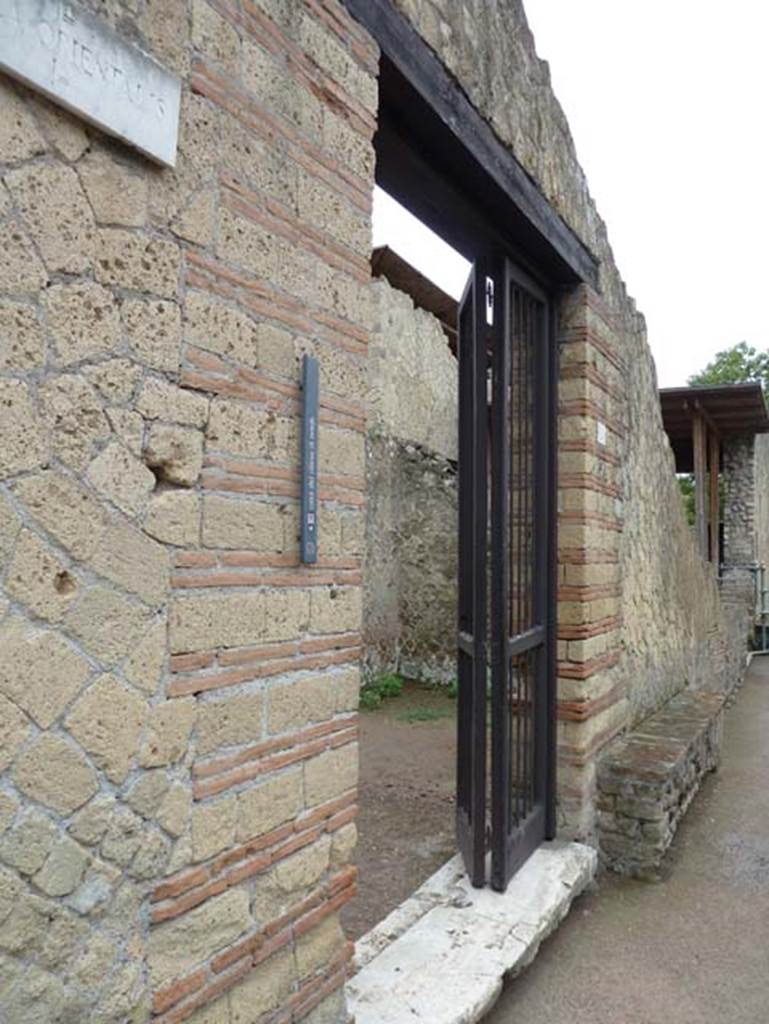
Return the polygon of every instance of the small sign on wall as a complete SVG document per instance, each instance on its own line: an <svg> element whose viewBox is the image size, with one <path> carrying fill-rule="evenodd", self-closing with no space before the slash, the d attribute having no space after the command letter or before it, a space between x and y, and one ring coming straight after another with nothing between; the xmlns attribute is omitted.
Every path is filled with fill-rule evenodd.
<svg viewBox="0 0 769 1024"><path fill-rule="evenodd" d="M301 561L306 564L317 563L318 547L318 420L319 398L319 372L318 359L305 355L303 359L302 403L303 409L302 432L301 503Z"/></svg>
<svg viewBox="0 0 769 1024"><path fill-rule="evenodd" d="M163 165L174 167L176 156L181 88L180 80L96 18L67 0L0 0L0 68L110 134L122 140Z"/></svg>

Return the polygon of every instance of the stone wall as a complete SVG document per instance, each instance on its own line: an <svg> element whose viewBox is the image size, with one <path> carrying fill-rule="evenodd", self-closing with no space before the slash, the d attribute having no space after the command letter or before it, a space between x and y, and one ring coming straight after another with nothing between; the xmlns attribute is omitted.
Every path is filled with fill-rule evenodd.
<svg viewBox="0 0 769 1024"><path fill-rule="evenodd" d="M376 50L338 4L115 0L93 10L183 79L179 153L175 170L165 170L0 76L0 552L3 593L0 610L0 1014L8 1022L250 1022L264 1019L342 1021L342 988L350 952L336 915L354 891L356 736L364 491L365 362L368 336L370 219L376 98ZM299 359L306 351L320 357L322 383L320 439L321 557L313 570L299 566L297 531Z"/></svg>
<svg viewBox="0 0 769 1024"><path fill-rule="evenodd" d="M438 320L431 314L414 306L409 296L392 288L385 279L373 282L373 308L368 380L366 567L364 582L364 666L368 676L395 671L412 678L446 681L456 676L457 444L457 364Z"/></svg>
<svg viewBox="0 0 769 1024"><path fill-rule="evenodd" d="M654 365L647 342L645 325L616 268L605 228L589 192L562 109L552 91L547 64L538 58L521 2L471 0L395 0L398 5L464 88L472 102L512 151L552 205L600 261L599 291L581 287L561 297L560 323L558 696L560 825L564 831L589 838L595 835L595 765L600 752L612 738L683 688L730 689L739 673L744 644L722 607L712 570L700 560L683 518L670 449L661 422Z"/></svg>

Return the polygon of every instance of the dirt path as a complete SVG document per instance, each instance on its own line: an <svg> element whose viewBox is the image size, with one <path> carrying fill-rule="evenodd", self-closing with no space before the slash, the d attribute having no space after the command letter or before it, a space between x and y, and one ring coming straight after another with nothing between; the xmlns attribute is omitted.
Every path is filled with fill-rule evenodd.
<svg viewBox="0 0 769 1024"><path fill-rule="evenodd" d="M349 938L357 939L405 899L454 853L455 702L443 693L414 684L407 684L401 696L387 700L378 710L361 712L361 750L360 810L358 820L359 839L355 859L359 869L359 894L342 915Z"/></svg>
<svg viewBox="0 0 769 1024"><path fill-rule="evenodd" d="M709 778L691 807L674 842L661 883L641 883L605 875L597 891L576 902L571 913L524 974L510 983L485 1024L738 1024L766 1024L769 1020L769 657L755 659L746 684L726 718L723 768Z"/></svg>

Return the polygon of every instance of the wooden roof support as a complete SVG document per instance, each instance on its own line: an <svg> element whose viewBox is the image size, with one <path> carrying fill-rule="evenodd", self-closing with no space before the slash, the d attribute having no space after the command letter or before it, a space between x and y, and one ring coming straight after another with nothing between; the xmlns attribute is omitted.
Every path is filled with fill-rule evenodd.
<svg viewBox="0 0 769 1024"><path fill-rule="evenodd" d="M709 552L708 545L706 484L707 472L707 428L704 418L700 412L694 410L692 423L693 427L693 443L695 487L695 523L698 546L702 557L707 560Z"/></svg>

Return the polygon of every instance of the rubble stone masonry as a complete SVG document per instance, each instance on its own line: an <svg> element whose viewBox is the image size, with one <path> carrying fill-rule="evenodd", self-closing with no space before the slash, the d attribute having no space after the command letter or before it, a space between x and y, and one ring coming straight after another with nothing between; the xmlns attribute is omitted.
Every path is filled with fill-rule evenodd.
<svg viewBox="0 0 769 1024"><path fill-rule="evenodd" d="M354 848L364 495L364 434L377 50L337 3L216 0L118 0L92 9L183 79L179 153L175 170L163 170L3 76L0 83L0 541L3 592L0 625L0 1014L8 1022L204 1024L341 1020L350 952L337 913L355 891ZM298 564L299 363L304 352L320 359L320 560L311 570Z"/></svg>
<svg viewBox="0 0 769 1024"><path fill-rule="evenodd" d="M338 910L354 893L357 733L365 501L366 364L371 314L369 259L377 97L377 48L337 0L83 0L84 5L183 79L179 151L175 170L161 169L2 75L0 84L0 1004L4 1020L80 1024L339 1024L346 1020L343 991L351 950L338 923ZM561 825L574 835L593 835L596 757L612 736L686 684L713 689L725 680L700 653L702 632L723 644L717 593L695 555L678 506L642 320L627 296L519 1L395 0L553 205L601 261L600 293L580 287L561 301L559 605L559 740ZM311 569L299 565L299 362L305 352L320 357L320 559Z"/></svg>

